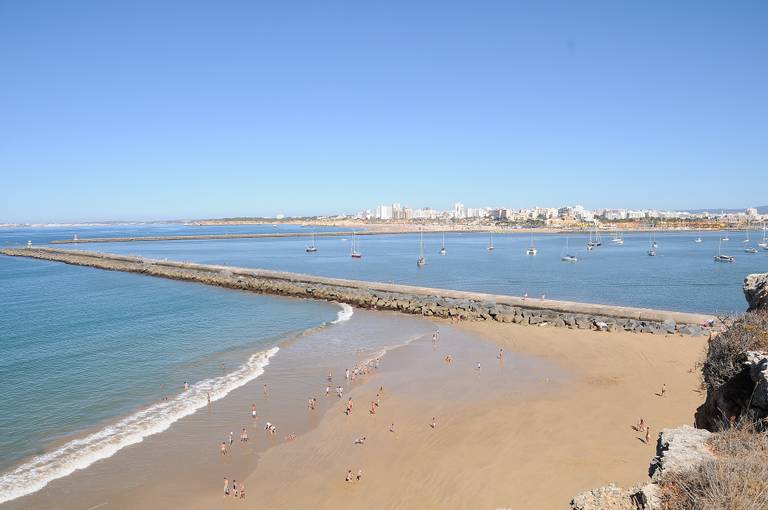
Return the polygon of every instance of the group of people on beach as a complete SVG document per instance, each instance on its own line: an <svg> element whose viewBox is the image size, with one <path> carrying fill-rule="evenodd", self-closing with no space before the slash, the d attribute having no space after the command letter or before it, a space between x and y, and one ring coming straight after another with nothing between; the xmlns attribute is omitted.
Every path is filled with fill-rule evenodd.
<svg viewBox="0 0 768 510"><path fill-rule="evenodd" d="M651 444L651 428L645 421L641 416L638 420L637 424L631 427L636 431L643 433L644 431L644 438L640 439L646 444ZM662 398L666 397L667 389L666 383L663 383L660 392L655 394L657 396Z"/></svg>
<svg viewBox="0 0 768 510"><path fill-rule="evenodd" d="M243 483L238 484L236 480L232 479L231 489L228 478L224 477L224 497L232 496L236 499L246 500L246 489Z"/></svg>

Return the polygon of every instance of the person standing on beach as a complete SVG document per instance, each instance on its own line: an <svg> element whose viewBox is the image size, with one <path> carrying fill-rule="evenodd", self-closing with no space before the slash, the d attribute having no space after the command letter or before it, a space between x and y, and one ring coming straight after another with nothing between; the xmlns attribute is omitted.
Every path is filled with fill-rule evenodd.
<svg viewBox="0 0 768 510"><path fill-rule="evenodd" d="M185 381L184 384L184 390L187 391L189 389L189 385L187 381Z"/></svg>
<svg viewBox="0 0 768 510"><path fill-rule="evenodd" d="M357 481L360 481L362 477L362 469L358 469L358 472L356 477Z"/></svg>
<svg viewBox="0 0 768 510"><path fill-rule="evenodd" d="M665 382L662 386L662 388L660 394L661 397L664 397L666 393L666 386Z"/></svg>
<svg viewBox="0 0 768 510"><path fill-rule="evenodd" d="M223 494L225 497L229 495L229 483L228 478L225 477L224 480L224 490Z"/></svg>
<svg viewBox="0 0 768 510"><path fill-rule="evenodd" d="M350 378L350 371L347 367L347 369L345 369L345 377L348 381Z"/></svg>
<svg viewBox="0 0 768 510"><path fill-rule="evenodd" d="M351 468L350 470L348 470L345 480L347 482L351 482L353 477Z"/></svg>
<svg viewBox="0 0 768 510"><path fill-rule="evenodd" d="M220 446L220 451L222 455L226 455L227 451L226 443L224 442L222 442Z"/></svg>
<svg viewBox="0 0 768 510"><path fill-rule="evenodd" d="M325 391L325 396L328 397L329 395L330 390L330 386L328 385L327 384Z"/></svg>
<svg viewBox="0 0 768 510"><path fill-rule="evenodd" d="M255 419L257 417L256 412L256 405L254 402L252 405L252 418Z"/></svg>
<svg viewBox="0 0 768 510"><path fill-rule="evenodd" d="M268 388L266 383L264 384L263 385L263 392L265 396L268 394Z"/></svg>
<svg viewBox="0 0 768 510"><path fill-rule="evenodd" d="M229 444L230 448L232 446L234 441L233 436L233 432L230 432L229 435Z"/></svg>
<svg viewBox="0 0 768 510"><path fill-rule="evenodd" d="M436 427L436 419L434 416L430 425L431 427L431 428L435 429Z"/></svg>
<svg viewBox="0 0 768 510"><path fill-rule="evenodd" d="M650 443L650 428L648 425L645 430L645 443L648 444Z"/></svg>

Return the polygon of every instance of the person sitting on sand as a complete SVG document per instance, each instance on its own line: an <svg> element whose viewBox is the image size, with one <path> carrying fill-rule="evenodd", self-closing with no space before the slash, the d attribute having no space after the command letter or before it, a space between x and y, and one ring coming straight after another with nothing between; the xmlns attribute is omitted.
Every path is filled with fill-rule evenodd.
<svg viewBox="0 0 768 510"><path fill-rule="evenodd" d="M436 427L436 419L434 416L430 425L431 427L431 428L435 429Z"/></svg>
<svg viewBox="0 0 768 510"><path fill-rule="evenodd" d="M355 440L353 444L356 445L364 445L366 438L365 436L361 436Z"/></svg>
<svg viewBox="0 0 768 510"><path fill-rule="evenodd" d="M295 439L297 437L295 433L291 433L285 437L286 441L291 441Z"/></svg>
<svg viewBox="0 0 768 510"><path fill-rule="evenodd" d="M362 469L359 469L356 476L357 481L360 481L362 477L363 471L362 473Z"/></svg>
<svg viewBox="0 0 768 510"><path fill-rule="evenodd" d="M245 485L241 483L240 488L240 498L241 500L245 500L246 498L246 492Z"/></svg>
<svg viewBox="0 0 768 510"><path fill-rule="evenodd" d="M351 482L353 477L351 469L349 470L348 471L345 480L347 482Z"/></svg>
<svg viewBox="0 0 768 510"><path fill-rule="evenodd" d="M370 414L376 414L376 409L375 402L373 401L371 401Z"/></svg>
<svg viewBox="0 0 768 510"><path fill-rule="evenodd" d="M389 430L390 432L394 433L395 431L395 424L393 423L391 423Z"/></svg>
<svg viewBox="0 0 768 510"><path fill-rule="evenodd" d="M661 397L664 397L666 393L666 384L663 384L662 387L660 394Z"/></svg>

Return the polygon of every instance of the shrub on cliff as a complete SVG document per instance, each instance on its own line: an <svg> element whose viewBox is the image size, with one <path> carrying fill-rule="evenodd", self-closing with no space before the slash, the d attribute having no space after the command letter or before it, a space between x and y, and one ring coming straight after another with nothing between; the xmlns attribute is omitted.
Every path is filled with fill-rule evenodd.
<svg viewBox="0 0 768 510"><path fill-rule="evenodd" d="M756 430L750 420L745 420L737 426L712 435L708 443L715 456L714 460L707 461L691 469L663 477L660 481L662 507L666 510L715 510L726 509L763 510L768 509L768 433Z"/></svg>
<svg viewBox="0 0 768 510"><path fill-rule="evenodd" d="M707 356L702 369L703 379L708 391L716 390L731 378L740 372L744 353L748 351L768 351L768 310L760 310L746 314L737 320L723 333L710 340Z"/></svg>

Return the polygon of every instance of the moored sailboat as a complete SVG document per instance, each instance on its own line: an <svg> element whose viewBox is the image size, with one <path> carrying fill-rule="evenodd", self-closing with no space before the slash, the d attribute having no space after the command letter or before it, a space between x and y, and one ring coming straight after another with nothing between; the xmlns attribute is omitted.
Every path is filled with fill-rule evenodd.
<svg viewBox="0 0 768 510"><path fill-rule="evenodd" d="M526 254L530 256L534 256L537 255L537 250L535 246L534 237L533 233L531 233L531 244L529 248L527 249Z"/></svg>
<svg viewBox="0 0 768 510"><path fill-rule="evenodd" d="M561 257L561 261L574 263L578 261L577 257L569 253L569 238L570 237L566 236L566 246Z"/></svg>
<svg viewBox="0 0 768 510"><path fill-rule="evenodd" d="M357 233L353 232L352 242L351 253L351 257L357 259L362 258L362 253L358 250L356 234Z"/></svg>
<svg viewBox="0 0 768 510"><path fill-rule="evenodd" d="M446 255L447 251L445 247L445 234L443 231L442 236L442 243L441 248L439 252L440 255Z"/></svg>
<svg viewBox="0 0 768 510"><path fill-rule="evenodd" d="M718 254L714 256L714 261L717 262L724 262L731 263L735 261L735 257L733 256L725 255L721 254L722 238L721 240L718 247Z"/></svg>
<svg viewBox="0 0 768 510"><path fill-rule="evenodd" d="M310 245L305 248L305 251L309 253L313 253L318 251L315 241L315 234L316 233L312 232L312 241Z"/></svg>
<svg viewBox="0 0 768 510"><path fill-rule="evenodd" d="M423 232L420 231L420 254L417 260L417 267L421 267L425 265L426 265L426 260L424 255L423 244Z"/></svg>
<svg viewBox="0 0 768 510"><path fill-rule="evenodd" d="M493 232L491 231L489 231L489 245L487 248L488 251L492 251L494 250L493 239Z"/></svg>

